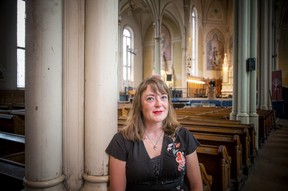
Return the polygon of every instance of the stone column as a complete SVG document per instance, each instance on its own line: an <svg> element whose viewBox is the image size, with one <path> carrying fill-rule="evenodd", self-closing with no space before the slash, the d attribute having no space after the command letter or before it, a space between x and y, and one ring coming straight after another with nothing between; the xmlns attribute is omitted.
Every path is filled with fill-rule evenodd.
<svg viewBox="0 0 288 191"><path fill-rule="evenodd" d="M233 87L232 106L232 111L230 114L230 119L232 120L236 120L237 111L238 107L238 88L236 84L238 84L238 24L239 20L238 19L239 15L238 4L239 4L238 0L233 0L233 31L234 35L233 40L233 85L234 83Z"/></svg>
<svg viewBox="0 0 288 191"><path fill-rule="evenodd" d="M250 104L250 110L249 114L250 118L249 121L254 124L255 134L255 147L257 151L259 145L258 140L259 134L258 130L259 122L259 117L257 113L257 106L256 97L257 83L256 85L257 79L257 72L256 74L257 68L257 28L258 24L257 19L257 1L251 0L250 3L251 7L250 12L250 19L251 23L250 28L250 35L251 33L250 40L251 44L250 53L250 57L252 58L256 58L255 66L255 70L254 71L250 71L250 97L249 95L250 101L249 100Z"/></svg>
<svg viewBox="0 0 288 191"><path fill-rule="evenodd" d="M118 51L119 49L118 56L118 63L122 63L123 57L122 43L123 30L121 28L121 23L122 19L120 15L118 17ZM125 90L125 88L122 82L123 76L123 68L121 64L118 64L117 68L118 72L117 79L118 83L117 84L117 92L122 92L120 91ZM117 100L120 101L120 96L118 96ZM118 9L118 13L120 13L120 9L119 11ZM119 9L119 7L117 8Z"/></svg>
<svg viewBox="0 0 288 191"><path fill-rule="evenodd" d="M187 28L185 30L185 37L182 41L181 43L182 45L182 64L183 62L181 69L182 67L182 72L181 87L183 87L187 91L185 95L183 91L183 97L188 97L188 90L187 73L187 62L188 56L186 56L192 54L187 52L189 44L190 42L191 44L191 40L189 40L189 34L191 31L191 29ZM190 26L189 23L190 14L190 10L189 5L191 4L187 1L188 2L184 2L184 25L186 26Z"/></svg>
<svg viewBox="0 0 288 191"><path fill-rule="evenodd" d="M63 170L66 177L65 183L67 190L79 190L82 185L82 174L84 170L84 95L84 5L85 5L83 0L64 0L63 3L63 44L63 118Z"/></svg>
<svg viewBox="0 0 288 191"><path fill-rule="evenodd" d="M38 190L55 191L65 190L63 185L64 177L62 170L62 78L62 0L49 1L35 0L33 1L26 1L27 10L26 29L26 72L26 85L25 106L26 110L25 127L25 136L26 140L25 147L25 175L24 180L25 190Z"/></svg>
<svg viewBox="0 0 288 191"><path fill-rule="evenodd" d="M268 104L268 109L270 110L274 109L272 107L272 72L278 68L273 68L273 57L272 59L273 51L273 33L272 28L273 30L273 25L275 25L272 20L273 16L273 11L272 11L274 7L273 2L275 2L271 0L269 1L268 1L266 6L268 6L267 15L268 15L267 22L266 22L268 26L268 40L267 38L268 44L268 49L267 56L269 69L268 72L268 85L267 83L269 93Z"/></svg>
<svg viewBox="0 0 288 191"><path fill-rule="evenodd" d="M261 1L261 13L260 17L262 18L261 21L260 26L261 40L260 45L261 49L260 56L260 72L261 74L259 82L260 84L260 89L259 93L260 97L260 109L266 110L268 109L269 93L269 74L270 70L268 62L269 61L268 56L269 58L268 49L268 31L269 33L268 26L268 8L267 1Z"/></svg>
<svg viewBox="0 0 288 191"><path fill-rule="evenodd" d="M118 0L107 0L103 1L87 0L85 2L85 88L85 155L84 174L83 172L84 185L82 190L89 191L106 191L108 184L108 155L104 152L112 137L117 131L117 74L118 52Z"/></svg>
<svg viewBox="0 0 288 191"><path fill-rule="evenodd" d="M248 106L248 97L249 89L246 87L249 87L248 80L248 76L246 67L246 61L248 57L249 47L248 31L249 22L248 17L249 19L249 11L248 0L243 0L239 1L239 15L242 15L238 19L239 24L238 33L239 38L238 43L238 80L237 84L238 88L238 101L238 106L237 119L241 121L241 122L245 124L249 123Z"/></svg>
<svg viewBox="0 0 288 191"><path fill-rule="evenodd" d="M161 38L160 34L161 28L161 24L160 19L156 19L155 22L155 51L154 49L155 54L154 59L155 59L154 61L153 74L160 75L161 75L161 47L160 45L161 41L160 43Z"/></svg>

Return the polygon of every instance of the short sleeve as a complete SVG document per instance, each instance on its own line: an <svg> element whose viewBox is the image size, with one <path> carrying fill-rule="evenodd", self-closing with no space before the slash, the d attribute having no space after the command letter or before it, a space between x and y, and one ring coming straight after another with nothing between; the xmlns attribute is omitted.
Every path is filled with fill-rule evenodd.
<svg viewBox="0 0 288 191"><path fill-rule="evenodd" d="M186 148L185 147L186 153L188 155L194 152L200 144L196 138L194 137L192 132L191 132L187 129L183 127L180 127L179 132L178 130L178 134L181 140L184 144Z"/></svg>
<svg viewBox="0 0 288 191"><path fill-rule="evenodd" d="M119 132L117 133L116 133L110 142L108 146L105 151L106 151L106 153L120 160L125 161L127 160L127 152L128 154L127 143L128 141L124 139L123 135Z"/></svg>

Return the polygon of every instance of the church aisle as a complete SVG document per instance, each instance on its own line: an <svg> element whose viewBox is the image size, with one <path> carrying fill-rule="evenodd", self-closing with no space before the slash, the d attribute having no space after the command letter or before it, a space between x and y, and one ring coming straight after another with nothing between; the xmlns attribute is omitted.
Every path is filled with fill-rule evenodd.
<svg viewBox="0 0 288 191"><path fill-rule="evenodd" d="M258 155L253 166L249 175L241 191L287 191L288 189L288 136L288 119L278 119L277 124L277 130L272 130L268 138L263 145L259 148Z"/></svg>

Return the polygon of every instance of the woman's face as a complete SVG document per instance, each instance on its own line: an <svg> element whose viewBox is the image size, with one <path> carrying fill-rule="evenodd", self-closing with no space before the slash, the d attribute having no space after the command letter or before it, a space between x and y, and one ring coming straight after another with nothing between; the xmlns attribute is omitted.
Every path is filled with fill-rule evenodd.
<svg viewBox="0 0 288 191"><path fill-rule="evenodd" d="M155 94L149 84L146 90L142 93L141 100L142 111L144 118L146 126L150 124L152 125L158 123L162 125L162 121L167 117L169 107L168 100L168 95L166 94L161 94L159 91Z"/></svg>

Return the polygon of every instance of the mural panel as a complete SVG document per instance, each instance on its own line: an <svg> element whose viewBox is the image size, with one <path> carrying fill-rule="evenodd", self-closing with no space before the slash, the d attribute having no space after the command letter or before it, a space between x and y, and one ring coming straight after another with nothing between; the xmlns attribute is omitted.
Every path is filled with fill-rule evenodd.
<svg viewBox="0 0 288 191"><path fill-rule="evenodd" d="M207 70L221 70L224 58L224 44L223 39L222 41L220 36L219 38L219 34L215 33L212 34L214 35L208 35L208 37L211 36L213 37L207 38L208 39L207 46Z"/></svg>

